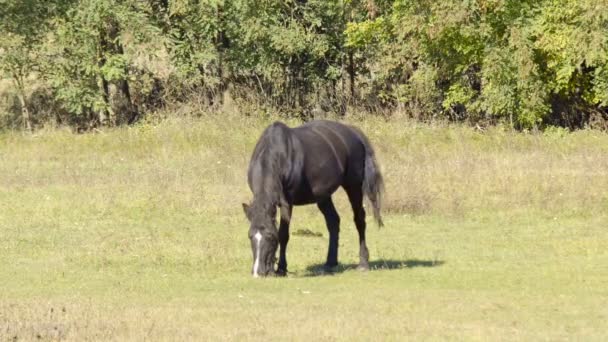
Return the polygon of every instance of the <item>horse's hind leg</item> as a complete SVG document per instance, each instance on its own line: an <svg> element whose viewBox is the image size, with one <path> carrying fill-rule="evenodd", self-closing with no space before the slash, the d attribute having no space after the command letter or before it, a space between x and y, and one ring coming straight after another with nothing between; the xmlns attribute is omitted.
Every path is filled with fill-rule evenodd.
<svg viewBox="0 0 608 342"><path fill-rule="evenodd" d="M339 230L340 218L338 214L330 197L324 201L317 203L318 207L323 214L325 218L326 223L329 234L329 245L327 259L325 266L326 268L330 269L338 265L338 252Z"/></svg>
<svg viewBox="0 0 608 342"><path fill-rule="evenodd" d="M360 259L358 269L363 270L369 270L369 253L366 244L365 232L366 230L365 211L363 207L363 197L362 188L358 186L346 189L346 190L354 215L354 221L358 232L359 238L360 251L359 253Z"/></svg>

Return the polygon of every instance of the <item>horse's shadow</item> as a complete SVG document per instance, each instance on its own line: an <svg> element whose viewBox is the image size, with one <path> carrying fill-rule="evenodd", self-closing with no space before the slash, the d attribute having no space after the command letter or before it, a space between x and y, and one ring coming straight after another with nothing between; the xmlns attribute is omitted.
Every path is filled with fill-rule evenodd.
<svg viewBox="0 0 608 342"><path fill-rule="evenodd" d="M426 260L412 259L404 260L380 259L382 260L370 261L369 264L369 271L386 270L391 270L412 268L421 267L437 267L445 264L445 261L439 260ZM339 274L349 270L353 270L357 269L358 264L340 264L330 270L327 270L324 264L315 264L307 267L304 276L310 277Z"/></svg>

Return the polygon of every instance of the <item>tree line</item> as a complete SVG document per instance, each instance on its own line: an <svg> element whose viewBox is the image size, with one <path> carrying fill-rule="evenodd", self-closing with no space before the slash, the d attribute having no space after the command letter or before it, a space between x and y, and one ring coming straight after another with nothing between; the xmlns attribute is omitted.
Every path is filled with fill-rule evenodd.
<svg viewBox="0 0 608 342"><path fill-rule="evenodd" d="M227 93L247 114L273 111L306 118L320 111L344 115L349 109L385 115L401 112L420 120L447 120L483 124L504 124L521 129L554 125L572 128L589 127L605 128L608 110L608 1L585 0L195 0L0 0L0 124L32 130L48 122L89 127L131 124L168 104L196 100L210 111L221 107Z"/></svg>

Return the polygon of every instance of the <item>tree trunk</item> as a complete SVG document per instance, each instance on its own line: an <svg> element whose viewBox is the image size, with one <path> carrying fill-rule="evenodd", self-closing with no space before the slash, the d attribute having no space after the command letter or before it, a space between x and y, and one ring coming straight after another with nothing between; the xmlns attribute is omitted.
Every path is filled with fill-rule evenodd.
<svg viewBox="0 0 608 342"><path fill-rule="evenodd" d="M217 15L219 26L216 39L216 50L218 54L218 64L217 68L218 80L218 90L216 96L218 100L217 103L222 106L224 102L224 93L226 89L226 85L223 73L223 68L224 48L226 44L224 31L223 28L223 10L222 6L218 4L217 7Z"/></svg>
<svg viewBox="0 0 608 342"><path fill-rule="evenodd" d="M121 90L127 102L129 108L128 113L129 111L127 120L128 124L131 124L135 122L139 119L139 110L137 106L133 102L131 96L129 84L127 80L126 79L121 81Z"/></svg>
<svg viewBox="0 0 608 342"><path fill-rule="evenodd" d="M356 102L355 101L355 67L354 63L353 50L349 51L349 68L348 68L350 84L350 100L351 104Z"/></svg>
<svg viewBox="0 0 608 342"><path fill-rule="evenodd" d="M129 82L128 81L128 77L126 77L120 81L120 90L126 101L127 102L128 114L127 120L129 124L134 123L138 119L140 114L137 105L133 102L130 90ZM119 41L117 44L117 52L122 55L124 52L122 44ZM125 75L128 75L128 70L125 66Z"/></svg>
<svg viewBox="0 0 608 342"><path fill-rule="evenodd" d="M111 112L110 114L109 91L109 85L107 80L100 73L98 76L98 86L100 90L100 95L103 101L104 107L99 110L98 116L99 124L102 126L108 126L110 122Z"/></svg>
<svg viewBox="0 0 608 342"><path fill-rule="evenodd" d="M297 105L298 108L303 114L306 110L307 105L306 100L306 96L309 89L307 89L307 85L304 79L304 74L303 70L304 68L303 63L298 63L298 70L296 87Z"/></svg>
<svg viewBox="0 0 608 342"><path fill-rule="evenodd" d="M21 107L21 111L24 129L31 133L33 130L33 128L31 120L31 116L29 110L25 92L23 77L16 75L13 75L14 79L18 92L18 98L20 102Z"/></svg>
<svg viewBox="0 0 608 342"><path fill-rule="evenodd" d="M349 101L350 105L355 103L355 73L356 71L354 61L354 52L352 48L348 48L348 64L349 82L350 94L348 103ZM348 15L348 21L353 23L354 19L354 11L351 3Z"/></svg>
<svg viewBox="0 0 608 342"><path fill-rule="evenodd" d="M118 90L126 102L127 112L126 119L129 124L133 123L139 118L139 111L136 105L133 103L128 80L128 76L129 70L126 66L124 71L125 77L119 81L119 85ZM108 34L109 40L112 44L108 47L111 52L120 55L124 55L124 48L119 38L120 30L118 23L112 21L109 25ZM117 119L115 116L112 120L115 125L117 120Z"/></svg>
<svg viewBox="0 0 608 342"><path fill-rule="evenodd" d="M218 105L223 105L223 98L225 87L223 71L223 54L221 48L218 52L218 89L216 96Z"/></svg>
<svg viewBox="0 0 608 342"><path fill-rule="evenodd" d="M25 96L21 90L18 96L21 106L21 110L24 126L24 127L27 131L31 133L33 130L30 114L27 103L26 102Z"/></svg>
<svg viewBox="0 0 608 342"><path fill-rule="evenodd" d="M346 105L347 103L345 87L345 59L344 52L340 58L341 60L340 85L339 109L341 117L342 116L344 116L346 112Z"/></svg>
<svg viewBox="0 0 608 342"><path fill-rule="evenodd" d="M99 96L101 97L103 103L103 107L99 111L98 116L99 124L102 126L107 126L110 121L110 114L109 91L109 83L105 78L101 71L106 63L106 57L105 55L108 51L109 44L106 36L106 32L101 28L99 31L99 45L97 48L97 57L99 70L97 76L97 84L99 92Z"/></svg>

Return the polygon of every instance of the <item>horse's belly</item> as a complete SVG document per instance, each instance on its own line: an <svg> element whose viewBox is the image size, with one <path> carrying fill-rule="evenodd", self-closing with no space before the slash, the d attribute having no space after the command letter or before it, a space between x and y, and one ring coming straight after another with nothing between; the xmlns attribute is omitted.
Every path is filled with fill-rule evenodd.
<svg viewBox="0 0 608 342"><path fill-rule="evenodd" d="M316 203L331 196L339 187L341 184L341 177L323 177L319 178L307 178L294 193L293 202L296 205L302 205Z"/></svg>

